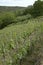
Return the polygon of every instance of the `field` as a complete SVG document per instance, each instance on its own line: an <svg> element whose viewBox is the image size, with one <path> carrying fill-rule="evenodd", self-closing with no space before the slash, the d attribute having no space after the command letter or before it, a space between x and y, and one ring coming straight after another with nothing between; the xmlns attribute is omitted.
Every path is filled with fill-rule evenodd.
<svg viewBox="0 0 43 65"><path fill-rule="evenodd" d="M33 65L38 62L39 63L38 59L37 58L37 57L39 58L40 57L41 50L39 53L39 49L42 48L43 44L42 45L43 41L43 17L40 17L38 18L27 20L28 22L23 24L19 23L20 24L13 24L8 26L1 30L0 31L0 65ZM37 54L38 55L39 55L38 57ZM40 42L40 43L39 44L39 42ZM42 57L42 54L41 55ZM33 57L33 58L32 59L32 57ZM26 61L26 59L27 59L27 60ZM35 60L36 60L36 61L35 62ZM43 60L42 59L42 61L43 61ZM35 58L35 57L36 57L36 58Z"/></svg>
<svg viewBox="0 0 43 65"><path fill-rule="evenodd" d="M9 7L5 6L0 6L0 65L43 65L43 1L39 0L38 0L34 2L34 4L27 7L13 7L7 6Z"/></svg>

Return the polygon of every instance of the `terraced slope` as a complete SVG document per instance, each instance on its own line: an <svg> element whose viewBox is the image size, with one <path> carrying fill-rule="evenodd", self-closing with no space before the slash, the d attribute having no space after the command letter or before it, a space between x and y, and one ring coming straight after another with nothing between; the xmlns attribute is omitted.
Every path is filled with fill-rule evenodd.
<svg viewBox="0 0 43 65"><path fill-rule="evenodd" d="M34 46L33 41L35 43L35 42L37 43L36 41L38 40L40 33L42 33L43 32L43 21L40 21L41 19L39 20L39 19L33 19L33 20L29 20L27 24L17 24L17 25L14 25L9 27L7 27L2 30L0 30L0 65L25 65L26 64L26 65L29 65L29 62L27 62L25 60L22 62L22 61L24 58L28 58L28 60L27 61L31 58L28 58L28 55L30 55L29 57L31 56L31 53L33 52L34 48L33 46ZM30 65L32 65L32 63L35 63L33 62L31 63L31 61L30 62L31 63ZM34 32L36 33L33 35ZM34 35L35 35L35 38L34 38ZM27 54L29 54L27 55ZM38 37L37 36L38 36ZM32 37L32 38L31 38ZM40 40L39 40L40 41ZM40 42L41 43L41 42ZM43 43L43 42L42 42ZM35 51L36 51L36 50ZM36 52L37 53L37 52ZM26 55L27 55L27 56ZM25 63L26 62L26 63Z"/></svg>

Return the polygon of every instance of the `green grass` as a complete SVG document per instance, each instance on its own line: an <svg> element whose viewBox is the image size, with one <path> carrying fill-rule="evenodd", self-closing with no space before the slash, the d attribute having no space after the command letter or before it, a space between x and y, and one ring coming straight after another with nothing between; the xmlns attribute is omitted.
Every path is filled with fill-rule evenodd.
<svg viewBox="0 0 43 65"><path fill-rule="evenodd" d="M38 19L31 19L33 20L28 20L28 23L22 24L10 25L12 26L7 27L2 30L0 30L0 65L17 65L21 64L19 63L22 58L24 58L27 53L27 49L28 51L31 45L30 41L31 41L29 38L33 32L38 30L39 29L41 31L43 31L43 22L38 22Z"/></svg>

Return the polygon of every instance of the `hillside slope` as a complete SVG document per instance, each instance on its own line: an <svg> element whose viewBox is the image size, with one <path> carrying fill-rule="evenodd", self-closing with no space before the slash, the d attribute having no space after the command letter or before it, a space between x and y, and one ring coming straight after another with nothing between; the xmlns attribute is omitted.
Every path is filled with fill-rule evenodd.
<svg viewBox="0 0 43 65"><path fill-rule="evenodd" d="M40 53L42 53L41 57L43 54L43 50L42 52L43 46L42 48L43 44L43 19L42 21L43 18L35 18L37 19L28 20L28 23L22 24L12 25L3 29L4 30L0 30L0 65L40 65L38 64L40 63L37 64L37 62L40 62L39 59L39 55L40 57L39 51L41 50L42 51ZM43 60L41 59L42 60L41 63L42 63ZM41 47L41 48L40 50L40 45ZM43 64L40 64L41 65Z"/></svg>
<svg viewBox="0 0 43 65"><path fill-rule="evenodd" d="M7 6L0 6L0 12L1 12L5 11L3 12L8 11L15 11L25 9L25 7L21 7L17 6L19 7Z"/></svg>

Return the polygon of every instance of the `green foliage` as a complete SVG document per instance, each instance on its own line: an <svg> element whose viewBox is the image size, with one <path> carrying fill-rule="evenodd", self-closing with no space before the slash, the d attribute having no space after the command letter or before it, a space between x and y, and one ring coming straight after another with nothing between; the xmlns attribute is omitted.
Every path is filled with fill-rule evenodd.
<svg viewBox="0 0 43 65"><path fill-rule="evenodd" d="M43 1L35 1L34 5L33 6L33 15L34 17L41 16L43 15Z"/></svg>
<svg viewBox="0 0 43 65"><path fill-rule="evenodd" d="M26 8L25 9L23 12L24 15L29 14L31 15L31 12L33 11L31 11L33 7L31 6L29 6Z"/></svg>
<svg viewBox="0 0 43 65"><path fill-rule="evenodd" d="M39 57L37 55L38 52L37 52L39 49L39 44L37 49L37 44L40 43L43 45L43 37L42 39L43 33L43 17L41 17L34 19L30 19L33 17L31 16L36 17L42 15L43 15L43 11L42 13L43 9L43 2L41 1L36 1L33 6L30 7L25 9L25 10L18 11L14 13L15 12L4 12L0 13L1 17L0 15L0 30L1 29L0 31L0 65L22 65L26 65L29 63L31 63L29 65L35 65L35 63L37 59L35 59L35 58ZM27 57L28 55L29 57L28 60L26 60L27 61L29 62L27 63L25 64L24 62L24 60L23 62L24 64L22 64L22 59L23 61L25 58L27 59ZM28 61L29 59L30 60L30 57L32 61L29 61ZM18 23L21 22L25 24L23 24L19 23L21 24ZM32 55L34 51L34 55L33 56ZM13 25L9 25L12 24L13 23ZM17 23L19 24L14 24ZM7 25L8 27L6 27ZM5 27L7 28L5 28L3 27ZM3 30L2 27L3 28L4 28ZM27 23L24 23L25 22ZM34 58L33 57L34 56Z"/></svg>
<svg viewBox="0 0 43 65"><path fill-rule="evenodd" d="M12 12L2 12L4 13L0 13L1 17L0 15L0 29L2 29L9 25L13 23L13 24L20 23L18 22L22 23L26 23L28 19L32 18L33 17L29 14L25 15L22 14L22 17L20 12L20 16L16 15L16 13Z"/></svg>
<svg viewBox="0 0 43 65"><path fill-rule="evenodd" d="M15 17L14 13L7 12L3 14L2 14L0 18L0 29L1 29L12 23L15 23L15 20L14 22L16 15Z"/></svg>
<svg viewBox="0 0 43 65"><path fill-rule="evenodd" d="M24 15L16 17L15 22L19 23L19 22L23 23L27 23L25 21L32 18L33 17L29 14L25 15Z"/></svg>
<svg viewBox="0 0 43 65"><path fill-rule="evenodd" d="M28 23L25 23L25 24L17 24L17 25L16 24L12 26L4 28L3 30L0 30L0 65L20 65L21 64L21 61L23 58L25 58L26 55L27 55L27 52L29 52L29 55L31 51L30 52L31 44L32 44L32 51L34 46L33 45L31 41L31 36L30 36L35 30L37 30L37 27L39 30L40 22L38 22L38 19L35 19L36 20L32 19L32 20L28 20ZM43 25L41 25L41 28L40 29L42 29L43 30ZM35 40L34 43L35 43ZM33 23L35 23L33 24ZM41 24L43 24L41 23Z"/></svg>
<svg viewBox="0 0 43 65"><path fill-rule="evenodd" d="M27 7L24 11L24 14L31 14L32 18L33 17L43 16L43 1L39 0L38 1L34 1L36 2L32 5L34 6Z"/></svg>

